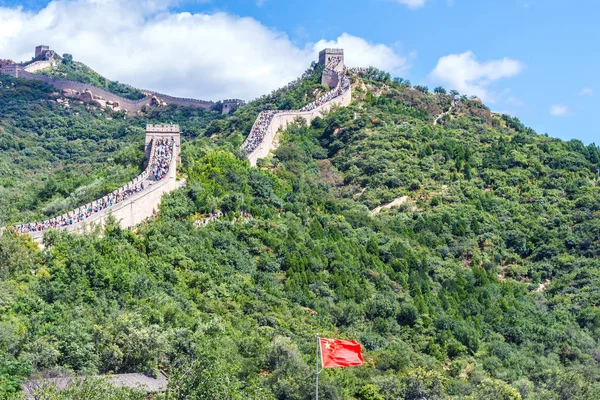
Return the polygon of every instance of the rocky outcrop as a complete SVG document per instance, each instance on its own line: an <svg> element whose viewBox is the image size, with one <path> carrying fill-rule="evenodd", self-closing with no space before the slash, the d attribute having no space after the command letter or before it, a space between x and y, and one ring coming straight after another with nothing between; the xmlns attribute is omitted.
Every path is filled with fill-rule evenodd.
<svg viewBox="0 0 600 400"><path fill-rule="evenodd" d="M61 93L65 97L71 99L78 100L104 109L108 108L117 111L121 109L119 101L109 100L101 96L96 95L95 96L91 90L87 89L81 92L71 89L63 89Z"/></svg>

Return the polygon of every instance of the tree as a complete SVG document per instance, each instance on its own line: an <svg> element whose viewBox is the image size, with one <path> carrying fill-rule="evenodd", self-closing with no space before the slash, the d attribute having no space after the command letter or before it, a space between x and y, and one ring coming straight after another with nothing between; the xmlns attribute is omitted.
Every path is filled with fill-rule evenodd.
<svg viewBox="0 0 600 400"><path fill-rule="evenodd" d="M445 95L446 94L446 90L441 86L439 86L434 89L434 93L439 94Z"/></svg>
<svg viewBox="0 0 600 400"><path fill-rule="evenodd" d="M68 66L69 64L70 66L73 62L73 56L70 54L66 53L64 54L63 55L63 63Z"/></svg>
<svg viewBox="0 0 600 400"><path fill-rule="evenodd" d="M518 390L506 383L502 381L493 379L485 379L480 385L476 393L475 398L477 400L486 400L490 399L499 400L521 400L521 395Z"/></svg>

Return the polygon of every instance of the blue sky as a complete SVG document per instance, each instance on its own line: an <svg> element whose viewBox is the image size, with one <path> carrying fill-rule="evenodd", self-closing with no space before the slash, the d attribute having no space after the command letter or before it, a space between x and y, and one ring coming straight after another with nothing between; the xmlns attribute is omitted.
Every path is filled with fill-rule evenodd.
<svg viewBox="0 0 600 400"><path fill-rule="evenodd" d="M21 46L10 44L17 36L0 37L0 59L3 52L15 58L23 55L37 39L53 38L50 44L60 52L69 52L111 78L199 97L203 95L252 98L297 75L305 68L320 44L343 45L352 64L359 64L361 59L431 89L439 84L482 97L491 109L513 115L538 132L565 139L577 138L585 143L600 142L594 117L599 106L600 87L597 75L600 70L600 53L596 51L600 37L600 30L595 23L600 11L600 2L589 0L395 0L323 0L319 1L277 0L199 1L146 0L132 1L138 6L115 6L112 0L77 0L77 7L67 0L58 0L52 8L47 1L0 1L0 26L13 19L41 18L52 11L53 21L38 32L33 28L18 36L26 39ZM139 59L150 65L160 61L138 49L115 53L113 60L120 60L121 69L106 63L82 44L95 32L83 36L59 34L70 29L98 29L104 51L138 34L145 37L164 32L163 42L146 41L146 45L174 52L167 59L178 62L175 75L167 79L158 76L165 72L158 69L147 75L136 69L135 62L124 60L139 52ZM101 26L95 28L93 21L84 28L57 16L61 13L72 15L87 15L83 3L95 10L92 14L108 12L100 21L124 19L107 31ZM270 49L253 48L250 56L210 58L215 51L206 41L241 52L247 47L262 44ZM189 55L195 49L181 45L168 46L168 38L179 43L183 38L197 45L198 59ZM186 12L198 18L188 30L176 28ZM197 85L181 86L181 80L197 78ZM111 37L110 32L124 29L119 36ZM206 23L206 30L196 31L196 27ZM128 25L135 25L139 30L128 30ZM196 73L207 77L203 81Z"/></svg>

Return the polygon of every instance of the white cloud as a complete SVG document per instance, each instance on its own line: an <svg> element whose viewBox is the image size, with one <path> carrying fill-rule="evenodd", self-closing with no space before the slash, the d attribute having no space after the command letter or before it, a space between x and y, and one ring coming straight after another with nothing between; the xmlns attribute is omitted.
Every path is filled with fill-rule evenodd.
<svg viewBox="0 0 600 400"><path fill-rule="evenodd" d="M589 88L582 88L579 93L580 96L592 96L594 92L593 89Z"/></svg>
<svg viewBox="0 0 600 400"><path fill-rule="evenodd" d="M568 115L569 108L565 105L563 105L557 104L559 105L554 105L550 107L550 115L559 117L563 117Z"/></svg>
<svg viewBox="0 0 600 400"><path fill-rule="evenodd" d="M467 51L460 54L451 54L440 58L434 70L430 73L429 77L432 81L446 85L450 89L456 89L462 94L471 95L475 95L488 102L494 102L496 96L489 88L490 84L500 79L512 77L518 74L524 69L524 65L520 61L508 58L483 62L479 62L472 51Z"/></svg>
<svg viewBox="0 0 600 400"><path fill-rule="evenodd" d="M400 4L405 5L412 9L419 8L424 6L426 2L426 0L395 0Z"/></svg>
<svg viewBox="0 0 600 400"><path fill-rule="evenodd" d="M283 33L270 29L253 19L234 16L224 13L207 14L170 11L168 7L180 4L181 0L151 0L131 1L109 0L54 0L41 10L32 12L17 8L0 7L0 58L10 58L18 61L31 59L35 45L46 44L61 54L69 53L108 78L131 84L141 88L161 91L172 95L214 100L235 97L250 99L272 91L301 75L325 44L333 43L344 47L350 65L372 66L393 71L401 70L406 66L405 59L398 55L388 46L372 43L345 33L333 42L322 41L299 48Z"/></svg>

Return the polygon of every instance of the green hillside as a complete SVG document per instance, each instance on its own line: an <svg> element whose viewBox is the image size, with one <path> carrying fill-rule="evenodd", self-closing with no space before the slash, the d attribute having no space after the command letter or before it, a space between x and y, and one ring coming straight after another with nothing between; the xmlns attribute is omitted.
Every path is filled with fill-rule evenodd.
<svg viewBox="0 0 600 400"><path fill-rule="evenodd" d="M73 60L71 55L65 54L62 60L53 68L48 68L38 71L39 74L43 74L61 80L68 80L85 83L98 87L125 98L133 100L138 100L146 97L142 92L128 85L123 84L116 81L112 81L104 77L84 64Z"/></svg>
<svg viewBox="0 0 600 400"><path fill-rule="evenodd" d="M261 108L293 108L319 94L318 70L305 74L303 83L259 99L224 119L185 115L189 110L169 108L152 115L117 122L81 109L78 117L43 105L47 89L19 81L5 90L21 90L21 104L44 118L63 118L66 124L54 136L70 146L77 117L111 126L115 149L105 148L103 154L123 154L125 168L104 160L99 151L77 161L115 185L109 170L134 172L142 160L140 130L146 121L179 121L188 139L183 145L181 174L187 178L187 186L163 198L158 218L130 232L111 224L103 234L73 235L51 231L46 237L43 251L24 238L7 233L0 237L0 387L6 398L18 390L20 379L32 373L169 372L172 390L167 397L182 399L312 399L314 395L315 335L359 340L364 349L365 367L322 371L320 375L321 399L391 400L396 399L505 399L584 400L600 398L600 199L597 185L600 149L574 141L565 142L537 134L514 118L493 114L480 102L463 97L450 109L454 97L439 89L433 94L373 69L365 76L352 76L354 103L323 118L286 130L274 155L253 169L237 150ZM23 174L21 179L35 179L34 168L21 168L19 160L27 159L17 139L29 119L20 120L3 120L3 136L17 140L2 164ZM104 399L143 398L143 394L113 390L98 382L97 396ZM22 197L36 199L42 184L17 186L18 179L9 179ZM193 222L219 209L225 217L199 228ZM41 213L39 204L25 202L15 213ZM46 133L31 138L23 133L23 144L45 143ZM35 163L50 158L53 153L40 144ZM397 207L372 211L397 199ZM451 113L434 125L435 118L448 109ZM248 222L239 219L242 210L250 215Z"/></svg>

